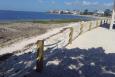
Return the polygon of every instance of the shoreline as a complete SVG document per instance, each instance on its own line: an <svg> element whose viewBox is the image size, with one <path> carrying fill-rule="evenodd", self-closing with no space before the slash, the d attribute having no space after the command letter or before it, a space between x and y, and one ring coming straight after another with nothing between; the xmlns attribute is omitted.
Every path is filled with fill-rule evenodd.
<svg viewBox="0 0 115 77"><path fill-rule="evenodd" d="M58 23L69 23L73 22L86 21L97 20L97 19L101 20L106 19L112 19L109 17L98 17L90 15L76 15L78 16L92 18L90 19L85 20L87 19L79 19L81 18L77 19L76 18L70 19L48 19L34 20L35 19L31 20L0 20L0 24L4 24L17 23L22 23L29 22L32 23L30 22L35 23L43 23L41 24L47 23L45 24L50 23L55 23L53 24Z"/></svg>
<svg viewBox="0 0 115 77"><path fill-rule="evenodd" d="M76 20L79 21L84 21L93 20L100 19L109 18L107 17L99 17L91 15L79 15L65 14L55 14L58 15L65 15L69 16L67 15L76 16L81 16L77 18L63 18L49 19L3 19L5 20L0 19L0 24L3 23L10 23L23 22L31 22L38 21L43 22L44 21L51 22L56 21L54 22L59 21L65 21L71 22ZM85 16L86 17L88 18L86 20ZM49 12L48 14L50 14ZM84 18L82 18L83 16ZM80 17L81 17L81 18L80 19ZM69 20L70 21L68 21L68 20Z"/></svg>

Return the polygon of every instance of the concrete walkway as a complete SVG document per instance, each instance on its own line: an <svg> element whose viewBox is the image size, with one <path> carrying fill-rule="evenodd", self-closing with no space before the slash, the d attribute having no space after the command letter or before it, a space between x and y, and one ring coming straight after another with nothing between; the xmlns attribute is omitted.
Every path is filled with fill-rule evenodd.
<svg viewBox="0 0 115 77"><path fill-rule="evenodd" d="M115 30L110 30L106 28L100 27L98 28L97 28L91 31L85 33L80 36L74 41L73 42L72 44L67 47L68 49L77 48L84 49L95 48L102 47L105 51L105 53L115 53Z"/></svg>

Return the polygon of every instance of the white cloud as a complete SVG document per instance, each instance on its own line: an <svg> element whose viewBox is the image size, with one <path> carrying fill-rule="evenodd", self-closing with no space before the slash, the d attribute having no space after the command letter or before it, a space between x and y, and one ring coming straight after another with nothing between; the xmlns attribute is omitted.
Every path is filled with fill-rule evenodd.
<svg viewBox="0 0 115 77"><path fill-rule="evenodd" d="M85 1L83 1L82 4L85 5L91 5L91 2Z"/></svg>
<svg viewBox="0 0 115 77"><path fill-rule="evenodd" d="M52 5L59 4L54 0L55 1L51 0L53 1L43 0L37 0L39 3L44 4L50 3Z"/></svg>
<svg viewBox="0 0 115 77"><path fill-rule="evenodd" d="M112 6L114 4L112 3L100 3L96 1L91 1L84 0L77 2L78 1L70 2L65 2L63 3L67 6L87 6L96 7L107 8Z"/></svg>
<svg viewBox="0 0 115 77"><path fill-rule="evenodd" d="M70 6L74 5L78 6L76 5L84 6L97 5L98 5L98 2L92 2L84 0L82 1L76 2L78 1L74 2L64 2L65 5L69 5Z"/></svg>
<svg viewBox="0 0 115 77"><path fill-rule="evenodd" d="M98 5L100 3L96 2L95 2L83 1L82 4L85 5L89 6L90 5Z"/></svg>
<svg viewBox="0 0 115 77"><path fill-rule="evenodd" d="M72 5L72 2L64 2L64 4L69 6Z"/></svg>
<svg viewBox="0 0 115 77"><path fill-rule="evenodd" d="M96 2L92 2L88 1L83 1L82 4L87 6L94 5L98 5L100 3Z"/></svg>
<svg viewBox="0 0 115 77"><path fill-rule="evenodd" d="M64 2L65 5L69 6L73 6L74 4L74 6L79 5L81 4L78 2Z"/></svg>

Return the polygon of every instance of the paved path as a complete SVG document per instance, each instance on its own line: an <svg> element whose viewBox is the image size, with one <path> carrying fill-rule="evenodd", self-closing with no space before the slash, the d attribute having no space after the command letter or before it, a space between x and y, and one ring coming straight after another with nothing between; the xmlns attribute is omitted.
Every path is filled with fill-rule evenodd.
<svg viewBox="0 0 115 77"><path fill-rule="evenodd" d="M58 49L51 53L52 54L53 54L50 58L44 61L44 71L41 73L35 72L37 71L31 71L28 75L27 73L27 77L61 77L115 77L115 61L114 63L115 55L115 30L109 31L111 30L104 28L100 27L98 28L83 34L76 39L72 44L67 47L69 49ZM112 53L110 54L105 54L107 53Z"/></svg>
<svg viewBox="0 0 115 77"><path fill-rule="evenodd" d="M76 48L77 47L81 49L86 49L93 48L102 47L105 51L107 53L115 53L115 30L110 30L106 28L98 27L100 28L96 28L96 29L83 34L80 36L74 41L73 42L72 44L67 47L67 48L71 49L72 48Z"/></svg>

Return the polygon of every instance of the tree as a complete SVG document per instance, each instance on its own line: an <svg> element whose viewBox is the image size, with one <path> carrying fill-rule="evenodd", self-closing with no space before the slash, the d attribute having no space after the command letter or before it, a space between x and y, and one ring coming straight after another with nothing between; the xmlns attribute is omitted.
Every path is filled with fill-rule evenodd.
<svg viewBox="0 0 115 77"><path fill-rule="evenodd" d="M88 13L88 9L85 9L83 13L85 15L89 14Z"/></svg>
<svg viewBox="0 0 115 77"><path fill-rule="evenodd" d="M104 14L104 16L111 16L111 12L112 13L110 9L105 9Z"/></svg>

